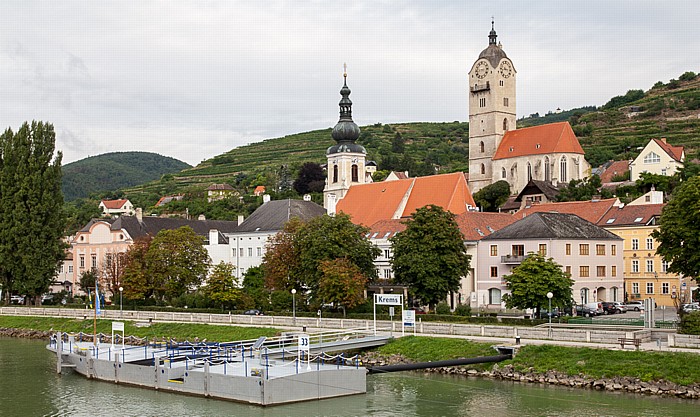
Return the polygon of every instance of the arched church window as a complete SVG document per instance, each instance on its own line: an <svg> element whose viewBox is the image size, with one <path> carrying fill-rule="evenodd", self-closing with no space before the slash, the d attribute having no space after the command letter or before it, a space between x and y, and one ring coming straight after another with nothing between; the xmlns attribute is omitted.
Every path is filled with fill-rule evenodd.
<svg viewBox="0 0 700 417"><path fill-rule="evenodd" d="M339 166L335 165L333 167L333 183L337 183L338 181L338 167Z"/></svg>
<svg viewBox="0 0 700 417"><path fill-rule="evenodd" d="M507 177L507 172L505 167L503 167L502 170L502 179L506 179Z"/></svg>
<svg viewBox="0 0 700 417"><path fill-rule="evenodd" d="M527 176L528 182L532 180L532 166L530 162L528 162L527 167Z"/></svg>
<svg viewBox="0 0 700 417"><path fill-rule="evenodd" d="M565 156L562 156L562 157L560 161L560 181L563 182L567 182L568 178L567 173L568 173L567 160Z"/></svg>
<svg viewBox="0 0 700 417"><path fill-rule="evenodd" d="M507 118L504 118L503 123L503 129L504 131L508 131L508 122Z"/></svg>
<svg viewBox="0 0 700 417"><path fill-rule="evenodd" d="M359 175L358 174L358 166L355 164L353 164L351 168L352 182L358 182Z"/></svg>
<svg viewBox="0 0 700 417"><path fill-rule="evenodd" d="M551 181L550 166L550 161L548 157L545 157L544 161L544 165L545 181Z"/></svg>
<svg viewBox="0 0 700 417"><path fill-rule="evenodd" d="M485 146L483 141L481 141L479 145L480 149L480 152L483 153L484 153Z"/></svg>
<svg viewBox="0 0 700 417"><path fill-rule="evenodd" d="M484 175L485 173L485 165L483 164L481 164L481 174Z"/></svg>

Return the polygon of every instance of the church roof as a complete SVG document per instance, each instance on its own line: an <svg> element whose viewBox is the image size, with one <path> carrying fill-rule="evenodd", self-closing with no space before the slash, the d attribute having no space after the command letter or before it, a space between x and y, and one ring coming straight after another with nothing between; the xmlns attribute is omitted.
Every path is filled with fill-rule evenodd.
<svg viewBox="0 0 700 417"><path fill-rule="evenodd" d="M370 226L381 220L396 219L409 216L419 208L432 204L439 206L455 214L460 214L467 211L468 206L475 206L471 193L462 173L445 174L397 180L393 181L354 185L350 187L345 197L338 202L337 211L350 215L353 223Z"/></svg>
<svg viewBox="0 0 700 417"><path fill-rule="evenodd" d="M537 126L512 130L505 133L501 142L493 158L495 160L525 156L558 153L566 153L585 154L571 127L568 122L560 122Z"/></svg>
<svg viewBox="0 0 700 417"><path fill-rule="evenodd" d="M496 68L501 60L508 58L506 54L500 46L494 45L490 45L480 53L478 60L484 58L488 60L492 68Z"/></svg>

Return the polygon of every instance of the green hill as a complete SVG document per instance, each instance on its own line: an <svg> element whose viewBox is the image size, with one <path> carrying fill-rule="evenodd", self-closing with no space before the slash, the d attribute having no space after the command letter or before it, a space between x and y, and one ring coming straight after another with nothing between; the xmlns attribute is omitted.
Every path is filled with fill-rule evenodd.
<svg viewBox="0 0 700 417"><path fill-rule="evenodd" d="M114 152L91 157L67 164L62 167L63 175L62 187L65 201L88 197L91 193L116 190L159 179L163 174L176 173L191 166L176 159L153 153L141 152Z"/></svg>
<svg viewBox="0 0 700 417"><path fill-rule="evenodd" d="M605 105L599 108L592 106L539 116L535 115L518 120L518 128L569 120L593 167L612 159L628 159L636 156L637 148L647 143L651 138L666 137L671 144L686 146L686 154L696 153L700 146L700 78L693 73L686 73L678 79L664 84L660 82L648 91L634 90L623 96L614 97ZM161 179L125 190L128 195L155 202L160 194L179 192L190 193L204 188L212 183L225 182L248 194L255 185L266 185L269 190L278 190L285 176L295 177L297 169L306 161L325 163L325 150L334 143L330 135L331 128L266 140L240 147L205 161L195 167ZM453 122L443 123L420 123L377 124L361 127L362 133L358 141L368 150L368 160L376 160L379 170L408 170L412 176L416 176L468 170L468 123Z"/></svg>

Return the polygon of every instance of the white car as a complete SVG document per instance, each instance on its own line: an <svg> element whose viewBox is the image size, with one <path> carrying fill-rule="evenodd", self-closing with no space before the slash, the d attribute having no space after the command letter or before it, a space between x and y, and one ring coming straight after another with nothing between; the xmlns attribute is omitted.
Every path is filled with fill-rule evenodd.
<svg viewBox="0 0 700 417"><path fill-rule="evenodd" d="M688 304L684 304L682 307L683 311L687 313L689 313L695 311L700 311L700 304L696 303L692 303Z"/></svg>
<svg viewBox="0 0 700 417"><path fill-rule="evenodd" d="M644 310L644 303L641 301L629 301L624 305L627 309L627 311L639 311Z"/></svg>
<svg viewBox="0 0 700 417"><path fill-rule="evenodd" d="M24 297L22 296L16 295L12 295L11 298L11 303L14 304L24 304Z"/></svg>

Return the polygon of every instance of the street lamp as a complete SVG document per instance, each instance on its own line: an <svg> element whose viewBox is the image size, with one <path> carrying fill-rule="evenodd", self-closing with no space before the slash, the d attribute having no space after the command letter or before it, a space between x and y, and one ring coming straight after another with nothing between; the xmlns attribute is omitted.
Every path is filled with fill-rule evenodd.
<svg viewBox="0 0 700 417"><path fill-rule="evenodd" d="M125 289L121 286L119 287L120 297L120 318L123 318L123 289Z"/></svg>
<svg viewBox="0 0 700 417"><path fill-rule="evenodd" d="M553 293L552 292L548 292L546 295L548 299L549 305L548 313L549 319L549 333L551 337L551 327L552 313L551 302L553 295Z"/></svg>
<svg viewBox="0 0 700 417"><path fill-rule="evenodd" d="M293 288L291 291L292 297L293 295L293 325L296 325L296 314L295 299L296 289Z"/></svg>

